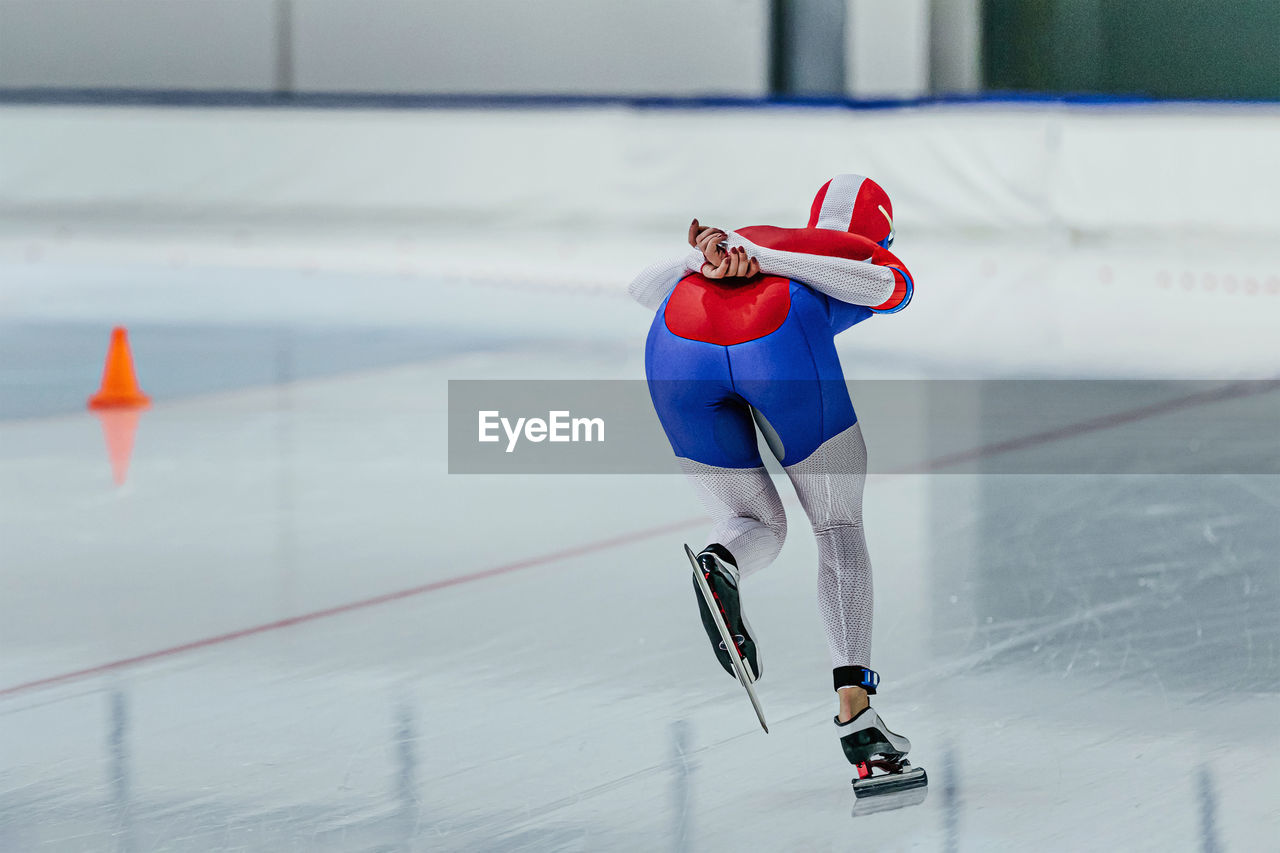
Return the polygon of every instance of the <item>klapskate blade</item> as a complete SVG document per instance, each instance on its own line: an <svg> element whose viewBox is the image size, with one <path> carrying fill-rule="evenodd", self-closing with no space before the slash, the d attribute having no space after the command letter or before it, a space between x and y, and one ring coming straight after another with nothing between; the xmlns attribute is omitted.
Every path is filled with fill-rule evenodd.
<svg viewBox="0 0 1280 853"><path fill-rule="evenodd" d="M881 776L869 776L865 779L854 779L854 796L859 799L882 799L894 794L919 793L919 802L924 802L924 797L928 794L929 776L924 771L924 767L912 767L897 774L885 774ZM914 806L915 803L904 803L904 806Z"/></svg>
<svg viewBox="0 0 1280 853"><path fill-rule="evenodd" d="M753 685L753 680L721 615L710 588L697 561L697 557L687 543L684 547L692 568L696 584L710 612L735 671L735 675L747 693L759 722L765 733L770 732Z"/></svg>
<svg viewBox="0 0 1280 853"><path fill-rule="evenodd" d="M855 818L873 814L917 806L925 802L928 792L928 787L918 787L905 790L901 789L892 792L856 798L850 815Z"/></svg>

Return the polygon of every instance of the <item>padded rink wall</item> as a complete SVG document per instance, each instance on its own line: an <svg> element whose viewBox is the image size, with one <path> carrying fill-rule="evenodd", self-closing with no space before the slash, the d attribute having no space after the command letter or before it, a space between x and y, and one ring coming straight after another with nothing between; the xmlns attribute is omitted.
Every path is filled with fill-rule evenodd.
<svg viewBox="0 0 1280 853"><path fill-rule="evenodd" d="M813 190L835 171L860 171L876 176L894 195L902 232L1061 230L1087 235L1137 231L1268 235L1280 231L1280 107L1265 105L1068 105L1056 103L977 103L862 110L837 107L662 108L623 106L391 109L111 107L13 105L0 107L0 214L8 217L210 219L249 217L416 220L461 223L667 229L696 210L708 221L801 223Z"/></svg>

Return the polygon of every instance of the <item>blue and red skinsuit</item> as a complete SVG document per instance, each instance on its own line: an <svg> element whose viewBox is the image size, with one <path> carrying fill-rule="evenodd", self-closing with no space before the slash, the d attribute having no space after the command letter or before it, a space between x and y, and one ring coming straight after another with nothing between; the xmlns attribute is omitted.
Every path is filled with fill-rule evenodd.
<svg viewBox="0 0 1280 853"><path fill-rule="evenodd" d="M873 308L841 302L797 282L774 276L758 276L749 280L711 280L696 272L682 279L660 306L647 338L646 373L654 406L676 455L707 465L737 469L762 467L751 408L761 414L781 446L780 461L785 467L804 460L826 441L851 427L857 420L834 344L834 336L877 313L891 313L903 307L911 294L911 279L894 255L863 236L823 229L786 229L758 226L736 232L757 244L780 250L852 258L894 268L897 287L888 301Z"/></svg>

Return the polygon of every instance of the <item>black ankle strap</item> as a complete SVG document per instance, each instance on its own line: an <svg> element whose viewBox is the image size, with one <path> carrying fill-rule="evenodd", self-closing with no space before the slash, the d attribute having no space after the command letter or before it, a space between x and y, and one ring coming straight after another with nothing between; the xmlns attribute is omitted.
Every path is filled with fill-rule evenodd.
<svg viewBox="0 0 1280 853"><path fill-rule="evenodd" d="M860 666L844 666L833 669L834 690L839 690L846 687L860 687L869 695L875 695L880 679L879 674L868 668Z"/></svg>

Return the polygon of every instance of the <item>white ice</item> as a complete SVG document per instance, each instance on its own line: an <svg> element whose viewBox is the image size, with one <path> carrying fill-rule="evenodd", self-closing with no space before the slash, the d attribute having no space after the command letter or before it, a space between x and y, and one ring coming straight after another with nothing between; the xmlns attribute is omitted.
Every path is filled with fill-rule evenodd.
<svg viewBox="0 0 1280 853"><path fill-rule="evenodd" d="M877 589L874 664L885 680L875 704L932 777L928 801L912 809L852 818L851 774L832 735L833 695L814 594L815 547L792 501L792 533L779 561L744 590L768 660L759 688L772 733L760 732L742 690L715 665L698 620L680 542L700 540L707 523L670 459L653 459L654 476L448 476L444 426L449 378L640 378L647 316L622 293L629 272L680 246L681 236L532 235L309 234L272 229L88 228L67 233L39 223L9 224L0 240L0 334L37 334L49 353L81 332L131 324L140 375L229 372L223 391L158 398L141 421L127 486L113 487L98 423L79 406L90 391L35 358L0 365L0 388L17 396L48 384L65 407L0 425L0 850L1222 850L1274 849L1280 834L1279 484L1276 477L888 476L872 478L864 505ZM909 311L856 327L840 341L853 377L1274 377L1280 253L1270 246L1081 246L1053 240L1001 243L904 237L898 248L920 283ZM293 335L332 336L341 366L355 331L436 339L431 356L292 379ZM230 342L261 328L280 335L259 383L194 357L162 331L216 328ZM861 410L869 446L876 453L876 412Z"/></svg>

